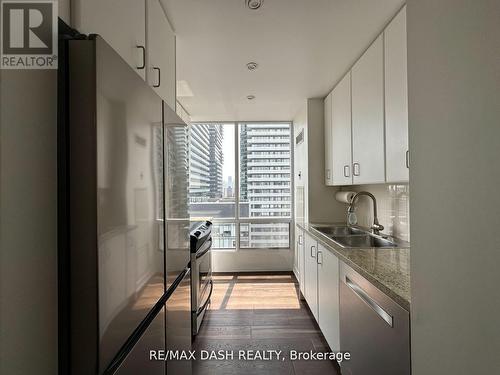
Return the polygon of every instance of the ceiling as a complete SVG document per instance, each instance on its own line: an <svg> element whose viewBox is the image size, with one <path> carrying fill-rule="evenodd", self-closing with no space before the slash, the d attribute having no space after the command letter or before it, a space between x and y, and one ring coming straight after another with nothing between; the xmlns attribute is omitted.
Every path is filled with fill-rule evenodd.
<svg viewBox="0 0 500 375"><path fill-rule="evenodd" d="M179 101L191 115L193 121L274 120L292 120L307 98L324 97L380 32L403 4L404 0L265 0L260 10L249 10L244 0L161 0L177 35L177 80L182 81L183 91L188 85L192 92L192 96L179 97ZM250 72L245 65L251 61L259 63L258 69ZM248 100L247 95L255 95L255 100Z"/></svg>

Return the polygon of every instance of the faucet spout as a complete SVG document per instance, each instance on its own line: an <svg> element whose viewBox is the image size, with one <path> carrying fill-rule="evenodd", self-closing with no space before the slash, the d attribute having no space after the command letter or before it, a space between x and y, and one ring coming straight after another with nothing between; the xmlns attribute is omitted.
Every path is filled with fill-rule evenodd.
<svg viewBox="0 0 500 375"><path fill-rule="evenodd" d="M377 213L377 206L376 199L374 195L366 191L362 191L357 193L351 198L348 208L348 213L353 213L355 208L355 204L357 200L360 196L366 196L370 197L373 203L373 216L374 214L373 224L371 227L371 229L373 233L378 235L384 228L384 226L379 223Z"/></svg>

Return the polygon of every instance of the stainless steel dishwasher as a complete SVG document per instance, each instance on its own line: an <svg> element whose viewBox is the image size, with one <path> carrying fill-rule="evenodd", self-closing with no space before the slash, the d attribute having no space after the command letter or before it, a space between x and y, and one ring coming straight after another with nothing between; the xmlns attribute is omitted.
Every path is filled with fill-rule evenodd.
<svg viewBox="0 0 500 375"><path fill-rule="evenodd" d="M341 362L342 375L406 375L411 373L410 358L410 348L409 313L393 301L347 265L341 263L340 272L340 345L342 351L347 351L351 353L351 360Z"/></svg>

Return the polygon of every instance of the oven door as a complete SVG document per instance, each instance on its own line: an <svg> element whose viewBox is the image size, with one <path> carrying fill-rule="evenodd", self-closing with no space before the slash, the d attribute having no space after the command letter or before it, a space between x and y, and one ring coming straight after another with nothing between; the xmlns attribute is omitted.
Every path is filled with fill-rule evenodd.
<svg viewBox="0 0 500 375"><path fill-rule="evenodd" d="M205 304L208 295L210 291L210 287L209 287L212 276L212 252L211 254L212 239L209 239L196 254L196 260L197 270L194 271L198 273L198 287L197 285L198 294L197 298L198 304L197 309L201 307Z"/></svg>

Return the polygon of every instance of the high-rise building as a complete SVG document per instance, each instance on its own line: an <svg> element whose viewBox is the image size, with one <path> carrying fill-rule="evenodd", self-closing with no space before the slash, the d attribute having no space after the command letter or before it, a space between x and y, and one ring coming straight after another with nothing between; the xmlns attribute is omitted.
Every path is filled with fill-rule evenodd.
<svg viewBox="0 0 500 375"><path fill-rule="evenodd" d="M272 123L268 124L245 124L241 126L240 135L240 141L241 201L249 204L249 218L264 217L282 217L289 218L291 214L291 166L290 125L282 123ZM248 232L248 247L289 247L289 223L257 224L247 224Z"/></svg>
<svg viewBox="0 0 500 375"><path fill-rule="evenodd" d="M187 128L182 126L169 126L165 128L165 147L164 147L166 170L165 188L166 206L166 218L185 218L189 217L188 210L188 200L186 193L189 188L187 179L189 172L189 150L187 145L188 133ZM161 144L161 139L158 139L156 143ZM163 184L159 187L163 190ZM159 153L163 149L159 148ZM163 178L158 180L163 182ZM162 157L157 160L163 160ZM161 205L163 208L163 201Z"/></svg>
<svg viewBox="0 0 500 375"><path fill-rule="evenodd" d="M223 167L224 157L222 148L223 132L223 124L209 124L209 159L210 163L209 168L210 175L209 192L209 197L214 199L223 197Z"/></svg>
<svg viewBox="0 0 500 375"><path fill-rule="evenodd" d="M222 150L223 128L221 124L197 124L191 127L190 140L191 144L190 163L189 193L190 201L194 202L199 201L205 201L208 199L214 199L221 198L223 193L222 178L223 154Z"/></svg>

